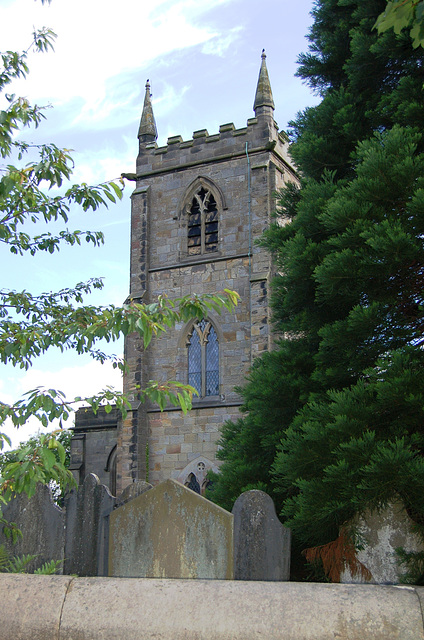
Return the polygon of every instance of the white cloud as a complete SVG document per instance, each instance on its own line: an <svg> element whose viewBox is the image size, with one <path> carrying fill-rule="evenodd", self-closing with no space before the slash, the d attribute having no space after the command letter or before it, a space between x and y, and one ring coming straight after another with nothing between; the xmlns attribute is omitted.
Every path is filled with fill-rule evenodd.
<svg viewBox="0 0 424 640"><path fill-rule="evenodd" d="M242 26L237 26L226 33L222 35L218 35L212 38L205 43L202 48L202 52L209 55L216 55L222 57L226 54L229 48L234 44L242 30Z"/></svg>
<svg viewBox="0 0 424 640"><path fill-rule="evenodd" d="M207 21L199 18L206 12L230 0L204 0L200 3L189 0L150 0L148 5L137 0L127 0L120 9L110 0L60 0L44 7L30 0L16 0L0 10L0 37L3 48L23 48L28 44L33 25L47 24L58 34L54 54L33 54L30 60L31 74L18 88L32 100L51 101L57 106L79 97L84 103L78 114L78 120L86 118L101 120L107 118L120 107L125 109L133 97L131 93L117 98L116 90L109 80L130 71L141 68L154 59L172 52L202 44L219 37L219 33L209 27Z"/></svg>
<svg viewBox="0 0 424 640"><path fill-rule="evenodd" d="M72 400L76 396L89 396L97 393L108 386L112 386L122 391L122 380L120 372L107 362L103 365L93 361L81 366L70 366L55 370L43 370L34 368L20 375L16 370L13 382L13 390L21 394L37 387L53 388L62 391L68 400ZM43 432L52 430L59 427L58 421L52 422L47 429L43 429L40 422L36 418L32 418L22 427L18 429L14 428L10 421L0 427L0 431L5 433L12 439L12 446L16 446L20 442L25 440L31 435L37 433L40 428ZM0 386L0 401L10 403L18 399L12 397L8 382L4 380ZM63 425L69 428L73 425L73 415Z"/></svg>
<svg viewBox="0 0 424 640"><path fill-rule="evenodd" d="M152 101L156 117L161 117L173 110L182 102L184 96L189 89L189 85L185 85L176 90L176 88L168 83L163 83L163 87L160 96L152 99Z"/></svg>
<svg viewBox="0 0 424 640"><path fill-rule="evenodd" d="M313 0L303 0L272 7L273 0L265 0L263 12L253 0L138 0L126 0L118 4L109 0L52 0L52 4L42 6L40 0L0 0L0 40L2 49L22 49L28 45L33 26L49 25L59 34L54 53L30 55L28 79L12 89L42 104L51 101L56 108L47 113L47 124L36 131L24 130L23 137L31 141L54 141L57 145L75 148L76 169L72 181L94 184L134 170L138 148L137 131L143 101L145 78L151 78L154 109L159 131L158 144L165 144L168 136L180 134L187 140L194 130L207 127L211 133L217 131L218 124L231 119L243 126L251 110L262 47L266 46L272 82L279 120L282 125L311 100L300 80L291 80L286 70L289 62L291 75L296 53L306 46L303 38L307 25L303 16L302 35L299 39L298 16L310 10ZM18 259L2 252L3 278L9 287L34 291L56 290L95 275L105 276L105 288L86 300L93 304L122 303L128 291L130 193L134 185L128 185L122 202L106 211L84 214L73 206L69 228L105 229L106 246L95 250L90 246L63 248L60 254ZM103 367L95 371L92 363L83 366L65 365L64 357L53 354L37 362L37 368L27 374L13 371L2 375L0 398L11 402L27 389L38 385L57 386L70 395L84 391L86 384L97 380L100 387L111 382L116 371ZM271 7L276 20L268 21ZM36 421L30 432L39 429Z"/></svg>
<svg viewBox="0 0 424 640"><path fill-rule="evenodd" d="M135 115L139 116L140 110L140 105L137 105L137 114L135 106L140 95L140 91L139 87L123 96L121 87L112 86L110 93L105 86L100 92L98 96L94 96L92 101L88 101L83 104L74 117L69 123L69 127L81 126L92 129L102 129L106 126L109 128L118 122L131 121Z"/></svg>
<svg viewBox="0 0 424 640"><path fill-rule="evenodd" d="M123 144L123 148L119 153L107 147L99 149L89 149L83 152L73 153L73 157L75 162L75 168L72 177L72 182L77 183L84 182L88 184L95 185L108 180L119 179L122 172L134 170L134 162L135 152L131 153ZM131 148L135 146L132 140ZM132 164L129 165L130 159Z"/></svg>
<svg viewBox="0 0 424 640"><path fill-rule="evenodd" d="M94 361L90 361L82 366L70 366L55 370L41 370L33 368L26 372L20 382L22 393L23 391L41 386L48 388L58 388L70 398L81 395L83 388L83 394L87 396L94 394L107 385L114 385L118 388L122 386L120 371L113 369L112 364L106 363L102 365Z"/></svg>

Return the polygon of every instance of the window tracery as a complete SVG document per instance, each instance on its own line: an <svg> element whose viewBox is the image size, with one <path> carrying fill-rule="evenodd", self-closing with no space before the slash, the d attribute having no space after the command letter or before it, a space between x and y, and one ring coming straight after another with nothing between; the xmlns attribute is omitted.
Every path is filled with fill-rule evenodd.
<svg viewBox="0 0 424 640"><path fill-rule="evenodd" d="M188 383L196 389L200 397L215 396L219 395L219 344L217 334L212 324L209 320L203 319L201 321L194 323L191 331L188 336L187 344L188 354Z"/></svg>
<svg viewBox="0 0 424 640"><path fill-rule="evenodd" d="M201 494L201 488L199 483L194 473L191 473L187 479L185 486L195 492L199 494Z"/></svg>
<svg viewBox="0 0 424 640"><path fill-rule="evenodd" d="M218 468L214 468L210 462L207 466L201 459L200 461L195 463L195 467L193 469L193 462L189 465L192 470L188 474L185 480L184 485L188 488L200 495L204 496L206 489L211 487L212 485L211 481L207 477L207 473L211 468L216 472Z"/></svg>
<svg viewBox="0 0 424 640"><path fill-rule="evenodd" d="M217 251L218 247L218 210L217 203L214 196L210 190L206 189L202 186L194 195L188 209L188 238L187 247L189 256L194 256Z"/></svg>

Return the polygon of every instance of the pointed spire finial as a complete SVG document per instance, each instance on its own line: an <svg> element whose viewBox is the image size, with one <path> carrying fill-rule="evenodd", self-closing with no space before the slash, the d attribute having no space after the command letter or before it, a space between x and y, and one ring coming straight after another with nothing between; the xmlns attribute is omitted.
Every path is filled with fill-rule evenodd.
<svg viewBox="0 0 424 640"><path fill-rule="evenodd" d="M145 87L146 90L145 95L143 109L139 128L138 137L145 142L156 140L158 136L157 129L153 112L152 101L151 103L150 83L148 78Z"/></svg>
<svg viewBox="0 0 424 640"><path fill-rule="evenodd" d="M255 97L254 108L255 114L258 107L271 107L274 111L275 107L273 97L266 64L266 58L265 49L263 49L261 56L262 59Z"/></svg>

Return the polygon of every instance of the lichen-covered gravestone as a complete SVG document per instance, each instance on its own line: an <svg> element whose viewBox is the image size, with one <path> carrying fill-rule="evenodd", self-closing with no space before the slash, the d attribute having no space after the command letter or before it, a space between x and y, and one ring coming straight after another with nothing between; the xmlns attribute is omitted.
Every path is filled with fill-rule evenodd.
<svg viewBox="0 0 424 640"><path fill-rule="evenodd" d="M380 511L367 511L363 515L352 520L351 525L360 548L357 552L357 558L370 572L371 576L368 581L360 574L353 575L347 567L341 574L340 583L359 583L368 582L376 584L399 584L407 570L405 566L401 565L396 549L400 548L407 552L424 552L424 544L422 538L413 531L413 523L401 502L397 501L390 504L384 509Z"/></svg>
<svg viewBox="0 0 424 640"><path fill-rule="evenodd" d="M260 490L252 490L241 494L235 503L232 512L234 516L234 579L244 580L287 581L290 576L290 558L291 536L290 530L282 525L276 514L274 504L270 496Z"/></svg>
<svg viewBox="0 0 424 640"><path fill-rule="evenodd" d="M116 500L110 493L107 487L99 482L99 478L94 474L89 474L85 479L83 485L76 490L72 490L65 499L66 517L65 574L76 574L80 576L92 576L103 575L105 535L104 520L112 510Z"/></svg>
<svg viewBox="0 0 424 640"><path fill-rule="evenodd" d="M122 492L116 499L116 504L115 508L119 507L137 497L143 493L153 488L151 484L145 481L141 480L137 480L126 487Z"/></svg>
<svg viewBox="0 0 424 640"><path fill-rule="evenodd" d="M110 514L109 531L109 575L117 577L196 578L205 579L233 579L233 515L177 482L173 480L167 480L116 509Z"/></svg>
<svg viewBox="0 0 424 640"><path fill-rule="evenodd" d="M52 560L63 560L64 552L64 512L53 501L51 491L48 486L38 484L34 496L30 499L24 494L20 494L3 507L3 515L7 521L16 523L23 536L15 544L3 534L0 533L0 544L4 544L10 556L36 555L35 559L25 569L30 572L48 562ZM61 566L58 572L62 572Z"/></svg>

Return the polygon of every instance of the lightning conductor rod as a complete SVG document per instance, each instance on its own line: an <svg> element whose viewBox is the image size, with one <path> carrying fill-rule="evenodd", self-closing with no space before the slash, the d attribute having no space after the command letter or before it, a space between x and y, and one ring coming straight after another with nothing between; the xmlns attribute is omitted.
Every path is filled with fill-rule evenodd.
<svg viewBox="0 0 424 640"><path fill-rule="evenodd" d="M252 363L252 288L252 280L251 282L252 274L252 222L251 199L251 170L250 159L248 151L248 141L245 144L245 151L247 159L248 196L248 254L249 266L248 270L249 274L249 315L250 337L250 362Z"/></svg>

